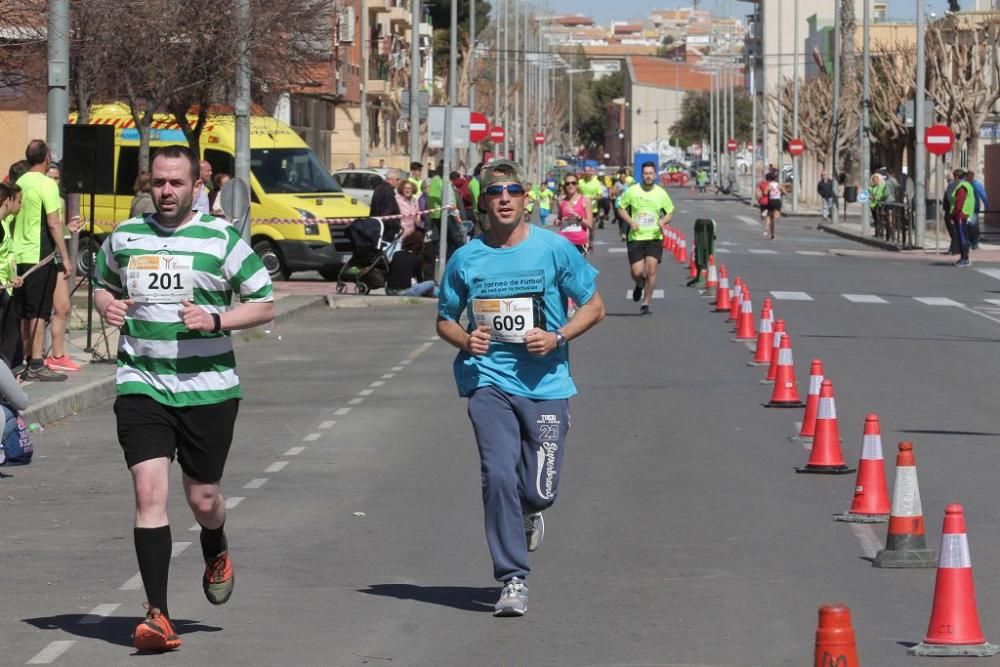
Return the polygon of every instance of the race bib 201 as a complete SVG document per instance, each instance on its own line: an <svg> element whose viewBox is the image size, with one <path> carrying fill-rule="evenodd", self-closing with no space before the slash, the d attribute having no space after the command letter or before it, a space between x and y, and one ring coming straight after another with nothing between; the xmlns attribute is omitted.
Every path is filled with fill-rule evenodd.
<svg viewBox="0 0 1000 667"><path fill-rule="evenodd" d="M131 257L126 268L126 287L130 298L137 303L179 303L183 300L191 300L193 296L193 256L157 255L141 255Z"/></svg>

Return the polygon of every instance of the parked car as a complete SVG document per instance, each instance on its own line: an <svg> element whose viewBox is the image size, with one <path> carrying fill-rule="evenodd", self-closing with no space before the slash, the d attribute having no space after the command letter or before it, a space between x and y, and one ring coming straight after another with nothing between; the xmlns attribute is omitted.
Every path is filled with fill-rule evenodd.
<svg viewBox="0 0 1000 667"><path fill-rule="evenodd" d="M384 179L389 170L388 168L365 168L363 169L341 169L333 172L332 175L344 191L366 206L370 205L373 191ZM409 176L408 172L403 171L402 176L405 180Z"/></svg>

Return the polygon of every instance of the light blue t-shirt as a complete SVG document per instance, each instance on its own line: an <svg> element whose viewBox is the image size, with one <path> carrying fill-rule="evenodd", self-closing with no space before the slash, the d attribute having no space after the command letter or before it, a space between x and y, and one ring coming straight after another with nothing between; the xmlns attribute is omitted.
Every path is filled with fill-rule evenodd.
<svg viewBox="0 0 1000 667"><path fill-rule="evenodd" d="M468 331L474 330L473 299L508 299L516 297L532 297L536 326L553 332L567 323L567 298L584 305L595 295L597 270L585 261L577 248L562 236L537 226L530 226L528 239L511 248L492 248L478 238L459 248L447 263L439 292L439 316L457 322L465 312ZM567 398L577 393L569 371L568 345L559 347L548 355L538 356L529 353L523 343L494 342L485 356L473 356L464 351L459 352L453 366L459 394L466 397L479 387L493 386L512 395L542 400Z"/></svg>

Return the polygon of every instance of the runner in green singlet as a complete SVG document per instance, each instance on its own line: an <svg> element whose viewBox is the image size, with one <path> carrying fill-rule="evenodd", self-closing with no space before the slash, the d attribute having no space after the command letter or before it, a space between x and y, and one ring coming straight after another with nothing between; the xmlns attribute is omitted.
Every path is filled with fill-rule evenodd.
<svg viewBox="0 0 1000 667"><path fill-rule="evenodd" d="M656 183L656 164L650 161L642 164L642 184L629 187L622 196L618 205L619 215L629 226L627 241L628 258L631 266L631 275L636 284L632 294L634 302L643 301L639 312L644 315L651 314L650 302L654 291L657 268L662 258L662 226L670 222L675 206L666 191Z"/></svg>

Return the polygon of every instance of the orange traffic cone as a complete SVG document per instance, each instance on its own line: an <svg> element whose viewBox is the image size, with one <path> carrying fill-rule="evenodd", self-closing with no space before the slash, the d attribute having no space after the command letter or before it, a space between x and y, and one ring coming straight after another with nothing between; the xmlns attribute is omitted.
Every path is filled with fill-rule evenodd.
<svg viewBox="0 0 1000 667"><path fill-rule="evenodd" d="M699 276L699 272L695 262L694 256L692 255L689 260L688 268L689 270L689 278L693 279L697 279Z"/></svg>
<svg viewBox="0 0 1000 667"><path fill-rule="evenodd" d="M681 235L678 244L678 248L676 256L678 263L684 264L688 262L687 246L686 239L683 235Z"/></svg>
<svg viewBox="0 0 1000 667"><path fill-rule="evenodd" d="M793 358L790 338L787 334L783 334L781 340L779 351L776 374L771 400L767 403L765 407L805 407L800 399L795 375Z"/></svg>
<svg viewBox="0 0 1000 667"><path fill-rule="evenodd" d="M708 276L704 287L708 290L718 289L719 281L716 267L714 257L713 255L709 255L708 264Z"/></svg>
<svg viewBox="0 0 1000 667"><path fill-rule="evenodd" d="M674 252L675 242L674 237L673 228L669 227L664 228L663 241L663 248L670 252Z"/></svg>
<svg viewBox="0 0 1000 667"><path fill-rule="evenodd" d="M809 385L805 410L800 431L796 439L801 441L810 440L813 438L815 430L817 409L819 401L819 394L824 375L823 365L821 359L813 359L811 365Z"/></svg>
<svg viewBox="0 0 1000 667"><path fill-rule="evenodd" d="M885 549L878 552L872 566L884 568L928 568L937 566L937 553L933 550L927 549L924 524L912 441L899 442L892 502Z"/></svg>
<svg viewBox="0 0 1000 667"><path fill-rule="evenodd" d="M909 649L908 654L920 656L973 656L978 657L993 656L1000 652L1000 647L987 643L980 624L975 595L975 590L963 508L961 504L953 503L946 506L941 542L941 561L937 570L932 612L926 637L921 643Z"/></svg>
<svg viewBox="0 0 1000 667"><path fill-rule="evenodd" d="M803 468L796 468L796 472L801 473L830 474L844 474L856 471L845 464L840 445L839 429L836 412L832 382L828 379L824 379L821 388L817 415L816 432L809 460Z"/></svg>
<svg viewBox="0 0 1000 667"><path fill-rule="evenodd" d="M737 342L750 340L754 340L756 334L754 327L751 295L748 288L744 285L742 302L739 316L737 321L736 336L732 340Z"/></svg>
<svg viewBox="0 0 1000 667"><path fill-rule="evenodd" d="M732 293L729 314L727 321L731 321L736 322L740 311L743 289L742 279L738 276L737 276Z"/></svg>
<svg viewBox="0 0 1000 667"><path fill-rule="evenodd" d="M855 634L853 630L849 608L844 603L822 605L819 609L819 618L816 634L814 662L814 667L859 667L856 646Z"/></svg>
<svg viewBox="0 0 1000 667"><path fill-rule="evenodd" d="M785 327L784 320L779 319L774 321L772 326L773 330L772 335L773 341L769 366L764 378L758 383L767 385L773 384L777 374L777 365L779 356L781 340L785 334Z"/></svg>
<svg viewBox="0 0 1000 667"><path fill-rule="evenodd" d="M764 300L757 338L754 358L748 364L748 366L761 366L770 365L773 342L773 315L770 298Z"/></svg>
<svg viewBox="0 0 1000 667"><path fill-rule="evenodd" d="M730 308L730 294L728 276L725 265L720 266L719 288L716 293L716 298L714 312L728 312Z"/></svg>
<svg viewBox="0 0 1000 667"><path fill-rule="evenodd" d="M843 514L834 515L834 520L858 523L882 523L887 521L890 511L889 497L886 484L884 460L881 442L879 419L876 414L867 414L865 422L861 455L859 463L853 500L849 511Z"/></svg>

